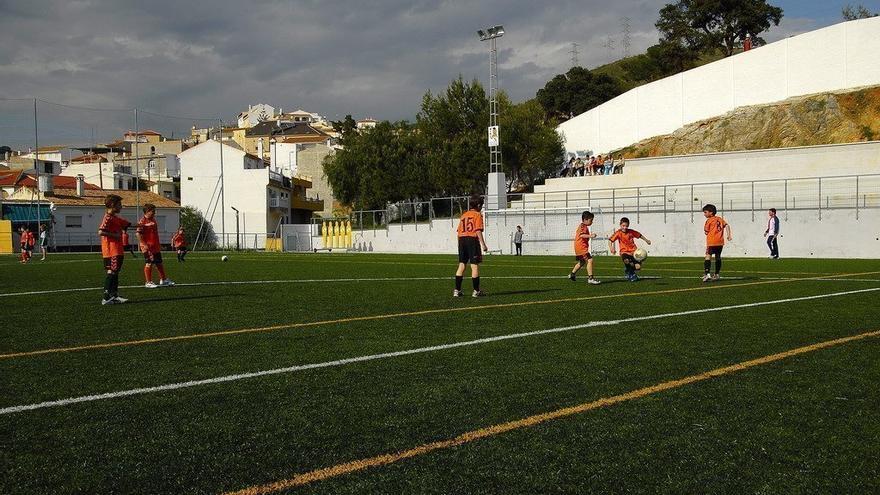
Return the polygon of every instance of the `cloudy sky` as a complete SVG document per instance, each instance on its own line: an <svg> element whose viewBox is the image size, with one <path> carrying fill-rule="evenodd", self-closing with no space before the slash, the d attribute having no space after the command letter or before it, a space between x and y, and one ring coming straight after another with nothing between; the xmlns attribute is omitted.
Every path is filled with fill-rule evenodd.
<svg viewBox="0 0 880 495"><path fill-rule="evenodd" d="M487 81L487 47L477 39L476 30L500 22L508 32L499 42L501 85L517 102L531 97L549 78L570 68L572 42L578 42L579 64L591 68L623 55L621 18L630 17L631 53L638 53L658 40L653 23L666 0L497 1L328 1L30 0L0 0L0 98L38 98L70 105L101 108L133 108L170 115L232 118L250 104L265 102L289 111L300 107L334 119L349 113L357 118L414 119L425 90L439 91L458 75ZM89 139L96 132L102 140L110 126L103 123L121 119L120 113L87 111L40 104L40 134L66 144ZM765 36L771 40L839 22L842 0L778 0L770 2L785 9L784 23ZM25 121L27 102L0 101L0 144L31 139ZM196 122L143 114L139 125L180 132ZM861 3L880 12L880 0ZM603 47L610 36L615 50Z"/></svg>

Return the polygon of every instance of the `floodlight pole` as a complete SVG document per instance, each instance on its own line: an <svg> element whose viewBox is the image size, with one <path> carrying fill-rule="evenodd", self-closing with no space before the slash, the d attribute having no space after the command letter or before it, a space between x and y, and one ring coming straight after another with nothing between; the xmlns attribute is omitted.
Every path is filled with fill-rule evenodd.
<svg viewBox="0 0 880 495"><path fill-rule="evenodd" d="M489 127L497 126L498 110L497 93L498 89L497 78L497 50L496 43L497 37L493 37L489 40L490 46L489 79L490 116ZM499 133L497 146L490 146L490 173L502 172L501 167L502 158L500 144L500 131Z"/></svg>
<svg viewBox="0 0 880 495"><path fill-rule="evenodd" d="M507 203L507 183L505 175L502 169L502 153L500 143L500 131L498 127L498 112L497 39L505 34L503 26L497 25L484 31L479 29L478 33L480 40L489 42L489 120L488 139L490 158L490 167L488 176L487 201L487 210L495 210L506 209Z"/></svg>
<svg viewBox="0 0 880 495"><path fill-rule="evenodd" d="M135 170L136 192L136 203L135 218L136 220L139 214L138 212L140 208L140 199L139 195L140 191L139 172L139 132L138 109L134 108L135 128L134 144L135 152Z"/></svg>

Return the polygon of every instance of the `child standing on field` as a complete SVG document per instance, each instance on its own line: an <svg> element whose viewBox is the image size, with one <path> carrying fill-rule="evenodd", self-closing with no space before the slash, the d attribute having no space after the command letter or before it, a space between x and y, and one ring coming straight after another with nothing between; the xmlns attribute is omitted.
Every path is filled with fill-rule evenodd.
<svg viewBox="0 0 880 495"><path fill-rule="evenodd" d="M145 263L144 269L145 287L150 288L173 286L174 282L166 278L163 264L157 223L155 219L155 206L150 203L145 203L142 208L144 215L138 223L136 231L140 249L143 254ZM159 285L152 282L152 268L154 264L159 272Z"/></svg>
<svg viewBox="0 0 880 495"><path fill-rule="evenodd" d="M594 219L594 214L585 210L582 214L582 221L579 225L575 233L574 242L575 257L577 261L569 275L570 281L576 281L576 274L585 264L587 268L588 278L588 284L598 285L600 282L594 278L593 269L593 258L590 252L590 240L596 237L596 233L591 233L589 228L592 224Z"/></svg>
<svg viewBox="0 0 880 495"><path fill-rule="evenodd" d="M615 247L615 242L619 243L619 249L621 258L624 264L626 278L630 281L639 281L637 273L642 267L642 262L636 260L633 254L637 248L634 239L642 238L649 246L652 242L636 230L629 229L630 222L627 217L622 217L620 221L620 228L609 237L610 251L612 255L616 254Z"/></svg>
<svg viewBox="0 0 880 495"><path fill-rule="evenodd" d="M113 194L106 196L104 203L106 210L98 231L101 241L103 262L106 273L103 296L102 305L126 303L127 299L118 296L119 276L124 259L125 246L123 242L124 231L132 224L118 215L122 208L122 200L120 196Z"/></svg>
<svg viewBox="0 0 880 495"><path fill-rule="evenodd" d="M469 210L462 214L457 230L458 240L459 262L455 277L455 287L453 297L462 297L462 292L461 288L466 264L470 264L471 268L473 291L472 297L480 297L485 294L480 290L479 265L482 260L482 252L489 251L483 236L484 224L480 211L484 203L480 196L474 194L469 200Z"/></svg>
<svg viewBox="0 0 880 495"><path fill-rule="evenodd" d="M185 262L185 256L187 253L186 241L184 227L179 227L178 231L173 235L172 240L172 245L175 249L177 254L177 258L179 262Z"/></svg>
<svg viewBox="0 0 880 495"><path fill-rule="evenodd" d="M41 261L46 259L47 252L49 239L48 238L48 231L45 224L40 224L39 241L42 256Z"/></svg>
<svg viewBox="0 0 880 495"><path fill-rule="evenodd" d="M720 279L720 273L722 262L722 253L725 242L725 229L727 233L726 240L732 241L732 231L728 223L721 217L717 216L717 208L712 204L708 204L703 207L703 212L706 219L704 226L704 232L706 236L706 250L704 264L704 275L702 279L703 282L716 281ZM715 268L714 275L710 275L711 265L711 259L714 254L715 258Z"/></svg>

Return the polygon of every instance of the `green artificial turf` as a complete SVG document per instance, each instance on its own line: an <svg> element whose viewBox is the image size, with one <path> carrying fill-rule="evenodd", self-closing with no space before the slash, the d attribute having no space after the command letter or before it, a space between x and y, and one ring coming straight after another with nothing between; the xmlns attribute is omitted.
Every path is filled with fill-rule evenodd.
<svg viewBox="0 0 880 495"><path fill-rule="evenodd" d="M218 493L276 481L313 470L448 439L469 431L607 397L810 344L880 329L879 291L626 322L621 319L793 299L880 287L880 260L785 260L727 259L722 282L701 283L701 258L651 258L639 283L623 282L621 262L615 257L596 258L597 286L566 280L572 257L488 256L481 270L487 298L451 298L455 257L433 255L232 253L227 263L217 254L193 253L185 264L169 261L166 267L177 288L142 289L142 261L128 257L120 280L128 305L100 306L102 270L98 255L58 255L22 266L12 257L0 257L0 355L115 343L120 346L0 358L0 408L345 359L598 322L589 327L372 360L0 415L0 493ZM289 490L293 493L863 493L880 491L880 420L880 339L874 336L599 409ZM207 336L201 334L238 330L255 331Z"/></svg>

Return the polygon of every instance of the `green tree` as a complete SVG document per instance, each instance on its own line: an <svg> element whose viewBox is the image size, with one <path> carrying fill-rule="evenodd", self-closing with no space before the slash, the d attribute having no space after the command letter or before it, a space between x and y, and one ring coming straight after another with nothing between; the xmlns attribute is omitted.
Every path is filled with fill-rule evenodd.
<svg viewBox="0 0 880 495"><path fill-rule="evenodd" d="M476 79L467 84L461 76L449 84L445 91L436 95L428 91L423 97L422 106L417 118L417 128L424 151L424 163L427 170L426 177L435 196L467 194L473 191L482 191L485 187L489 161L486 132L489 116L488 99L482 86Z"/></svg>
<svg viewBox="0 0 880 495"><path fill-rule="evenodd" d="M720 50L727 56L732 55L737 48L741 46L747 34L752 35L753 43L757 46L766 42L758 35L768 30L771 25L778 25L783 15L782 9L768 4L765 0L680 0L662 7L656 26L661 34L661 41L685 47L701 52Z"/></svg>
<svg viewBox="0 0 880 495"><path fill-rule="evenodd" d="M194 247L198 247L203 250L211 250L217 248L217 237L210 223L204 221L204 217L201 211L194 207L190 206L185 206L180 209L180 226L184 228L190 246Z"/></svg>
<svg viewBox="0 0 880 495"><path fill-rule="evenodd" d="M501 133L503 168L508 174L510 189L520 190L530 188L560 169L564 154L564 148L561 136L556 132L555 127L546 120L543 107L534 99L518 104L511 104L504 94L499 100L499 122Z"/></svg>
<svg viewBox="0 0 880 495"><path fill-rule="evenodd" d="M624 91L620 81L606 74L597 74L581 67L573 67L565 74L559 74L549 81L542 89L538 90L536 97L548 117L555 119L564 120L589 110L617 96Z"/></svg>
<svg viewBox="0 0 880 495"><path fill-rule="evenodd" d="M347 114L343 120L337 121L331 121L331 125L333 129L341 135L341 139L343 140L349 135L357 132L357 124L350 114Z"/></svg>
<svg viewBox="0 0 880 495"><path fill-rule="evenodd" d="M841 13L844 20L848 21L867 18L879 16L877 13L873 13L867 9L864 5L860 4L855 5L847 4L842 9Z"/></svg>

